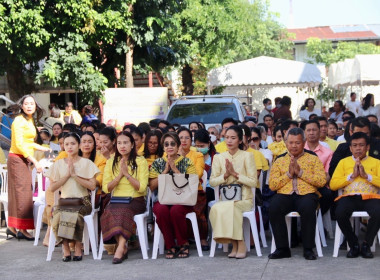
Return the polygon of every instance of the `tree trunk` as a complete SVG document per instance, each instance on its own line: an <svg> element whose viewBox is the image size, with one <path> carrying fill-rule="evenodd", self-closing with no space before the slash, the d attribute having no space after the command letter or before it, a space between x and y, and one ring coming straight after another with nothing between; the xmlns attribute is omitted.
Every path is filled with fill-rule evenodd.
<svg viewBox="0 0 380 280"><path fill-rule="evenodd" d="M189 66L191 65L186 64L182 69L182 77L183 93L186 95L193 95L194 88L192 75L192 71L193 69Z"/></svg>
<svg viewBox="0 0 380 280"><path fill-rule="evenodd" d="M127 45L129 49L129 50L126 54L126 87L128 88L132 88L134 87L133 74L133 54L134 48L133 39L130 37L132 36L127 36Z"/></svg>
<svg viewBox="0 0 380 280"><path fill-rule="evenodd" d="M133 59L134 47L134 43L132 37L128 34L127 37L126 43L129 50L126 54L126 67L125 71L126 79L126 87L128 88L132 88L134 87L133 74ZM128 11L130 14L131 19L133 19L134 15L133 4L129 4Z"/></svg>
<svg viewBox="0 0 380 280"><path fill-rule="evenodd" d="M11 63L10 60L7 64L11 66L7 68L7 72L6 74L8 86L9 91L10 99L15 102L20 98L25 95L32 93L34 89L34 84L28 84L27 81L26 75L23 71L23 66L21 63L12 61Z"/></svg>

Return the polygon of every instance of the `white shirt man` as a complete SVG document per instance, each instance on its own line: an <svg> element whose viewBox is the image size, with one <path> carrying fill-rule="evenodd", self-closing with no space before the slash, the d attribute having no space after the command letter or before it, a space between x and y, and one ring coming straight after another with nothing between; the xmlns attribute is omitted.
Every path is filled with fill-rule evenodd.
<svg viewBox="0 0 380 280"><path fill-rule="evenodd" d="M359 110L360 106L360 102L358 101L356 101L356 93L352 92L350 96L351 100L347 102L346 107L347 110L353 112L355 115L356 118L358 115Z"/></svg>

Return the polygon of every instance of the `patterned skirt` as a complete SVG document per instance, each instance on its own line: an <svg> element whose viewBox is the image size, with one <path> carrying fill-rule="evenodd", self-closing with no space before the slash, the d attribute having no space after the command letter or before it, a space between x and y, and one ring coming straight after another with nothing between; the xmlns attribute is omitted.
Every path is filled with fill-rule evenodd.
<svg viewBox="0 0 380 280"><path fill-rule="evenodd" d="M12 154L10 153L7 161L8 177L8 207L9 211L8 226L17 228L18 229L34 229L33 206L32 177L28 162L25 158L20 155Z"/></svg>
<svg viewBox="0 0 380 280"><path fill-rule="evenodd" d="M136 225L134 221L134 217L135 215L144 213L146 209L146 203L144 197L137 197L132 200L130 204L125 204L121 203L115 204L108 204L105 208L104 212L100 219L101 228L103 235L103 241L111 240L114 236L121 235L128 241L132 235L136 234Z"/></svg>

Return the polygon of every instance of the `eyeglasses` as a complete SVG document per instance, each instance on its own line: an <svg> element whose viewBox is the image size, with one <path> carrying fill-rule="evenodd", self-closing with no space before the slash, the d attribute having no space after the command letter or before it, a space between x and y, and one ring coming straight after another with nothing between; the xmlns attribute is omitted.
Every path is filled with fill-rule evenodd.
<svg viewBox="0 0 380 280"><path fill-rule="evenodd" d="M171 146L172 147L176 147L176 143L173 141L169 142L164 142L164 147L168 147Z"/></svg>
<svg viewBox="0 0 380 280"><path fill-rule="evenodd" d="M180 140L189 140L192 138L188 136L183 136L178 138L180 138Z"/></svg>

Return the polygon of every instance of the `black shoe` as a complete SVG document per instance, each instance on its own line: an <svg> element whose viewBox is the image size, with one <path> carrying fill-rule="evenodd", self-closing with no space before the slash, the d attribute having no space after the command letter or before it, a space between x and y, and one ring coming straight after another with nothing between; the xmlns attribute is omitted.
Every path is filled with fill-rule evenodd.
<svg viewBox="0 0 380 280"><path fill-rule="evenodd" d="M364 241L361 248L361 252L360 252L363 258L372 258L374 257L373 253L372 253L369 245L365 242Z"/></svg>
<svg viewBox="0 0 380 280"><path fill-rule="evenodd" d="M304 249L304 254L303 254L305 259L308 260L316 260L317 258L315 254L312 249Z"/></svg>
<svg viewBox="0 0 380 280"><path fill-rule="evenodd" d="M8 228L6 229L7 241L9 239L8 236L10 235L14 237L16 237L17 233L15 233Z"/></svg>
<svg viewBox="0 0 380 280"><path fill-rule="evenodd" d="M63 262L69 262L73 259L71 259L71 255L67 256L64 256L62 259Z"/></svg>
<svg viewBox="0 0 380 280"><path fill-rule="evenodd" d="M201 246L202 251L209 251L210 250L210 246L208 245L201 245Z"/></svg>
<svg viewBox="0 0 380 280"><path fill-rule="evenodd" d="M28 237L21 232L19 232L21 231L17 232L16 236L18 240L23 239L27 240L28 241L33 241L36 239L33 237Z"/></svg>
<svg viewBox="0 0 380 280"><path fill-rule="evenodd" d="M82 261L82 256L74 256L73 259L73 261Z"/></svg>
<svg viewBox="0 0 380 280"><path fill-rule="evenodd" d="M271 253L268 257L270 259L276 259L289 258L291 257L291 253L289 248L284 248L286 249L276 249L275 252Z"/></svg>
<svg viewBox="0 0 380 280"><path fill-rule="evenodd" d="M356 258L358 257L360 253L360 249L359 244L355 244L354 246L350 247L350 249L347 254L346 257L349 258Z"/></svg>

